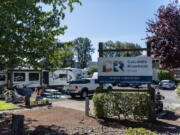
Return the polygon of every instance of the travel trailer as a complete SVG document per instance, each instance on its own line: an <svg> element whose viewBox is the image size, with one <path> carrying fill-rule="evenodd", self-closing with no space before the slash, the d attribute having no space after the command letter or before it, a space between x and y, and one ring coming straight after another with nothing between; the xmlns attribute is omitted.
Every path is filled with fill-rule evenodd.
<svg viewBox="0 0 180 135"><path fill-rule="evenodd" d="M42 87L42 71L40 70L24 69L20 70L16 69L12 70L8 70L7 72L8 76L8 88L13 88L15 86L18 88L24 88L22 87L33 88L38 88Z"/></svg>
<svg viewBox="0 0 180 135"><path fill-rule="evenodd" d="M22 87L33 88L47 87L54 88L61 88L66 85L68 85L68 82L74 80L78 79L83 78L84 74L81 69L71 68L64 68L66 69L50 70L51 71L41 70L23 69L19 70L15 69L16 70L10 70L7 72L8 76L8 87L11 88L15 86L18 88L24 88Z"/></svg>
<svg viewBox="0 0 180 135"><path fill-rule="evenodd" d="M53 71L48 72L47 75L50 77L44 77L44 79L47 78L49 78L48 82L47 80L43 82L49 87L58 88L62 88L64 86L69 84L69 81L76 80L84 77L84 74L82 70L81 69L73 68L64 68L66 69L61 69Z"/></svg>

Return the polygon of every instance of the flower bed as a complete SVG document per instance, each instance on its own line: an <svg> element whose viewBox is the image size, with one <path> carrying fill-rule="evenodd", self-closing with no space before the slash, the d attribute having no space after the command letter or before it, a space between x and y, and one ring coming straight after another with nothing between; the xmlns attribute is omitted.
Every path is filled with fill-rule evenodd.
<svg viewBox="0 0 180 135"><path fill-rule="evenodd" d="M47 100L41 100L37 102L36 101L32 101L30 102L30 106L28 107L36 107L41 106L52 105L52 104L49 100L45 99ZM20 105L20 107L27 107L24 105Z"/></svg>

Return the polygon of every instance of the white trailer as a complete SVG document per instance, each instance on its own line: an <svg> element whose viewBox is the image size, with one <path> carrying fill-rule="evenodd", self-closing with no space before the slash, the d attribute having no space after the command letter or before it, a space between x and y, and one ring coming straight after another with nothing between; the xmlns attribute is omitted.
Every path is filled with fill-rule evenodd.
<svg viewBox="0 0 180 135"><path fill-rule="evenodd" d="M82 78L85 76L81 69L71 68L64 68L66 69L61 69L48 71L44 70L32 70L28 69L16 70L9 70L8 73L8 87L11 88L15 86L18 88L28 87L29 88L37 88L44 87L57 88L61 88L66 85L68 85L68 82L74 80Z"/></svg>
<svg viewBox="0 0 180 135"><path fill-rule="evenodd" d="M8 87L11 88L15 86L18 88L24 88L22 87L33 88L38 88L42 87L42 73L41 75L42 71L40 70L27 70L29 69L25 70L24 69L22 70L9 70L8 73Z"/></svg>
<svg viewBox="0 0 180 135"><path fill-rule="evenodd" d="M69 84L69 81L76 80L84 77L85 75L82 71L81 69L71 68L66 68L64 69L60 69L53 71L48 72L48 76L50 77L46 77L44 78L49 78L49 80L46 80L44 83L49 87L56 87L56 88L58 87L63 88L61 87L65 86Z"/></svg>

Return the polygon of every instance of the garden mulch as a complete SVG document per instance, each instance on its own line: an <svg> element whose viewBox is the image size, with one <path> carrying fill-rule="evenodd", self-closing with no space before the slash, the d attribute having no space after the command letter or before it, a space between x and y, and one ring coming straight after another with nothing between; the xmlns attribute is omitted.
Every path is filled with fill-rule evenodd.
<svg viewBox="0 0 180 135"><path fill-rule="evenodd" d="M105 120L97 119L93 116L89 117L85 116L84 112L76 110L64 108L62 107L54 107L50 109L48 109L42 108L44 109L31 110L20 112L15 112L15 114L24 115L25 117L25 133L28 134L28 133L32 135L67 135L71 134L76 135L82 134L82 135L86 134L95 135L95 134L100 135L116 135L124 134L124 131L129 127L143 127L147 129L149 129L159 134L176 135L180 134L180 108L175 110L174 112L168 112L167 115L166 115L154 122L144 121L138 122L134 120L129 120L121 119L123 120L113 119L109 119ZM0 135L10 135L11 115L12 114L1 114L0 123Z"/></svg>

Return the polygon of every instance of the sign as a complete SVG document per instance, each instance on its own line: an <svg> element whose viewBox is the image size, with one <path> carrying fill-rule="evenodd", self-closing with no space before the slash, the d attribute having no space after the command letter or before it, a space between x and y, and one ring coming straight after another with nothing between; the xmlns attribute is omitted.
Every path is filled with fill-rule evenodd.
<svg viewBox="0 0 180 135"><path fill-rule="evenodd" d="M152 58L150 57L119 57L115 58L99 58L98 61L98 81L101 83L121 83L140 84L144 84L151 83L152 81Z"/></svg>

